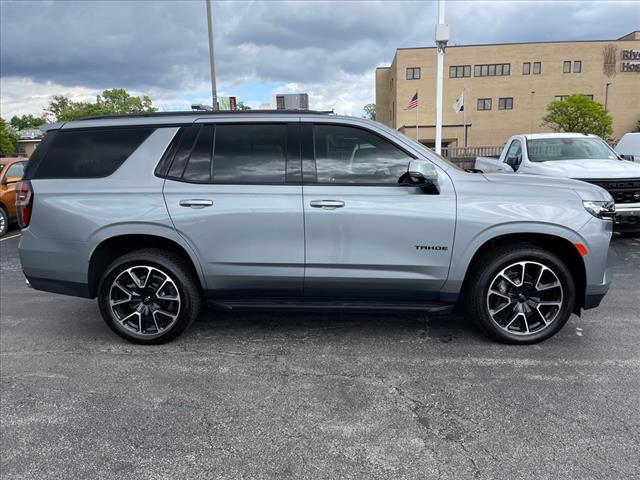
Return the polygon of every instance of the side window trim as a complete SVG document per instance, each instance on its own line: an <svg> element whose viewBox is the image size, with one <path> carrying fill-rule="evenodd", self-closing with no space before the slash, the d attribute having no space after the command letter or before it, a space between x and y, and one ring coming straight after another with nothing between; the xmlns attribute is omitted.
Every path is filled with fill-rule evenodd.
<svg viewBox="0 0 640 480"><path fill-rule="evenodd" d="M315 151L315 127L321 125L349 127L369 133L390 144L412 159L418 159L415 155L409 152L403 147L387 137L380 134L374 131L360 126L347 123L333 122L304 122L302 128L304 132L304 125L309 125L308 130L302 139L303 145L303 153L305 150L304 146L311 147L310 152L307 152L307 157L303 156L303 185L330 186L381 187L390 188L402 188L411 187L415 188L415 185L408 184L392 183L354 183L320 182L317 181L317 169Z"/></svg>

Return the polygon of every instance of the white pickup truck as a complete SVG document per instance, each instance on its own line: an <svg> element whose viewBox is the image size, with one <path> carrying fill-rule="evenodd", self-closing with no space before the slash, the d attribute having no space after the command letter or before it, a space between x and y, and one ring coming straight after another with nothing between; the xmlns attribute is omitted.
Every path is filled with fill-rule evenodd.
<svg viewBox="0 0 640 480"><path fill-rule="evenodd" d="M640 164L623 159L598 136L573 133L544 133L540 134L515 135L509 139L499 157L476 157L475 168L484 172L503 172L513 174L533 174L576 179L597 185L607 190L615 200L616 214L616 231L634 236L640 234Z"/></svg>

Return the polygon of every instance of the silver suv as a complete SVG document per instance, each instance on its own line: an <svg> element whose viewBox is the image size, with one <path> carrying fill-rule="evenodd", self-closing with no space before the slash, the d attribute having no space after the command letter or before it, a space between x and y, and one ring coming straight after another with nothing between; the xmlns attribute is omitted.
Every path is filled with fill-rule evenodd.
<svg viewBox="0 0 640 480"><path fill-rule="evenodd" d="M23 270L32 288L97 299L105 322L120 336L137 343L161 343L177 337L197 316L204 300L226 309L401 309L446 313L457 303L465 304L471 317L491 336L510 343L531 343L548 338L561 329L572 313L597 306L609 288L607 257L612 228L613 201L605 190L583 182L524 175L484 174L459 169L420 144L376 122L312 112L186 113L92 118L53 126L31 159L18 190L18 216L23 228L19 249Z"/></svg>

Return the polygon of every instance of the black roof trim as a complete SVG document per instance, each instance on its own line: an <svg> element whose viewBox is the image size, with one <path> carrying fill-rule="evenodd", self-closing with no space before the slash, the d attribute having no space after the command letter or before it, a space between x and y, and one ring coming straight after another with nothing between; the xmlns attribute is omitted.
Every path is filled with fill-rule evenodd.
<svg viewBox="0 0 640 480"><path fill-rule="evenodd" d="M204 116L221 115L236 115L259 114L276 114L297 115L322 114L326 115L334 113L333 110L329 111L301 110L265 110L225 111L201 110L197 111L179 111L163 112L141 113L118 114L95 116L90 116L77 119L77 121L128 118L149 118L179 116L196 116L200 117Z"/></svg>

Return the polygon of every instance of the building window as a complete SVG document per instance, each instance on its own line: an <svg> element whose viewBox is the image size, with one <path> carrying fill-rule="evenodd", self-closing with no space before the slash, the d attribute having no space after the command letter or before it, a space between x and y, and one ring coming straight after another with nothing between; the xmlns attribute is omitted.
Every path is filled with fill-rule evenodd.
<svg viewBox="0 0 640 480"><path fill-rule="evenodd" d="M571 73L571 61L564 61L563 64L563 73L568 74L566 73Z"/></svg>
<svg viewBox="0 0 640 480"><path fill-rule="evenodd" d="M525 75L529 75L531 70L531 66L530 62L524 62L523 65L522 74Z"/></svg>
<svg viewBox="0 0 640 480"><path fill-rule="evenodd" d="M449 78L456 78L471 77L471 65L464 65L462 66L450 66L449 71Z"/></svg>
<svg viewBox="0 0 640 480"><path fill-rule="evenodd" d="M406 69L406 79L409 80L416 80L420 79L421 74L421 70L420 67L410 67Z"/></svg>
<svg viewBox="0 0 640 480"><path fill-rule="evenodd" d="M573 70L574 73L581 73L581 61L574 61L574 65Z"/></svg>
<svg viewBox="0 0 640 480"><path fill-rule="evenodd" d="M486 65L474 65L474 76L478 77L487 76L506 76L510 75L510 64L490 64Z"/></svg>
<svg viewBox="0 0 640 480"><path fill-rule="evenodd" d="M565 100L570 96L568 95L557 95L554 97L555 101L561 101ZM594 100L594 95L592 94L578 94L585 96L591 100Z"/></svg>
<svg viewBox="0 0 640 480"><path fill-rule="evenodd" d="M541 62L534 62L533 67L533 74L541 74Z"/></svg>
<svg viewBox="0 0 640 480"><path fill-rule="evenodd" d="M503 98L499 98L499 107L498 105L499 110L512 110L513 108L513 97L507 97Z"/></svg>
<svg viewBox="0 0 640 480"><path fill-rule="evenodd" d="M491 105L492 99L490 98L479 98L477 102L477 110L481 111L486 110L491 110Z"/></svg>

